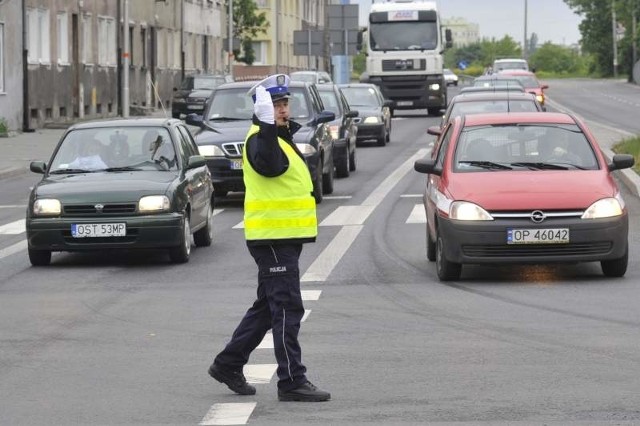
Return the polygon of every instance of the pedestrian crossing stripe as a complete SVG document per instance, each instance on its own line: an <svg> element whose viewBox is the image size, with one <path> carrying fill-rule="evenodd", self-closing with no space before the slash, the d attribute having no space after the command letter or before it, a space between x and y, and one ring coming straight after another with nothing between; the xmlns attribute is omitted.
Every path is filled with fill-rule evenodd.
<svg viewBox="0 0 640 426"><path fill-rule="evenodd" d="M247 424L248 420L256 406L257 402L248 402L246 403L219 403L212 406L199 424L201 426L230 425L240 425Z"/></svg>
<svg viewBox="0 0 640 426"><path fill-rule="evenodd" d="M16 221L0 226L0 235L17 235L26 232L26 219L21 219Z"/></svg>
<svg viewBox="0 0 640 426"><path fill-rule="evenodd" d="M253 384L266 384L270 383L272 378L276 372L277 368L277 364L246 364L243 369L243 373L248 383Z"/></svg>
<svg viewBox="0 0 640 426"><path fill-rule="evenodd" d="M273 336L272 332L270 329L265 335L262 340L260 344L257 347L257 349L274 349ZM309 310L305 309L305 312L301 320L301 322L305 322L311 312L311 310Z"/></svg>

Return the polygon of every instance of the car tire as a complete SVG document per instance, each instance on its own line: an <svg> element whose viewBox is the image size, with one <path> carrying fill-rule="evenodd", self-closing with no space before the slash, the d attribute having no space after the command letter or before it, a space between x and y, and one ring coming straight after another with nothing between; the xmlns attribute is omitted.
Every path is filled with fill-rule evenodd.
<svg viewBox="0 0 640 426"><path fill-rule="evenodd" d="M386 138L386 143L390 143L391 139L390 141L391 126L391 122L387 131Z"/></svg>
<svg viewBox="0 0 640 426"><path fill-rule="evenodd" d="M50 250L37 250L28 248L28 254L30 262L33 266L46 266L50 264L51 260L51 256L52 254Z"/></svg>
<svg viewBox="0 0 640 426"><path fill-rule="evenodd" d="M336 177L341 178L345 178L349 176L350 168L350 159L349 155L345 155L345 157L339 160L339 161L336 165ZM347 148L347 154L348 152L348 146Z"/></svg>
<svg viewBox="0 0 640 426"><path fill-rule="evenodd" d="M626 272L628 264L628 243L624 255L620 258L611 260L601 261L601 266L603 274L607 277L618 278L624 276Z"/></svg>
<svg viewBox="0 0 640 426"><path fill-rule="evenodd" d="M213 240L213 201L211 201L208 209L206 222L205 226L194 233L193 236L196 247L206 247L210 246Z"/></svg>
<svg viewBox="0 0 640 426"><path fill-rule="evenodd" d="M349 153L349 169L351 172L356 171L357 164L356 163L356 151L355 149Z"/></svg>
<svg viewBox="0 0 640 426"><path fill-rule="evenodd" d="M180 245L170 248L169 251L170 258L173 263L187 263L189 260L191 249L191 234L190 221L189 217L185 212L183 220L183 227L181 236L182 238Z"/></svg>
<svg viewBox="0 0 640 426"><path fill-rule="evenodd" d="M462 266L461 264L448 261L445 256L444 243L443 239L438 233L436 244L436 266L438 278L442 281L448 281L457 280L460 278Z"/></svg>
<svg viewBox="0 0 640 426"><path fill-rule="evenodd" d="M436 260L436 244L431 237L428 227L426 229L426 256L428 260L432 262Z"/></svg>
<svg viewBox="0 0 640 426"><path fill-rule="evenodd" d="M316 169L316 173L313 182L313 195L317 204L321 203L323 199L323 177L321 164L319 164Z"/></svg>
<svg viewBox="0 0 640 426"><path fill-rule="evenodd" d="M429 108L427 109L428 113L428 115L433 116L440 116L441 114L441 108L437 107L433 107L435 108Z"/></svg>
<svg viewBox="0 0 640 426"><path fill-rule="evenodd" d="M386 128L384 128L384 134L377 138L377 145L380 146L385 146L387 141L387 135Z"/></svg>
<svg viewBox="0 0 640 426"><path fill-rule="evenodd" d="M329 194L333 193L334 189L334 168L332 164L328 173L323 173L322 178L323 195L324 194Z"/></svg>

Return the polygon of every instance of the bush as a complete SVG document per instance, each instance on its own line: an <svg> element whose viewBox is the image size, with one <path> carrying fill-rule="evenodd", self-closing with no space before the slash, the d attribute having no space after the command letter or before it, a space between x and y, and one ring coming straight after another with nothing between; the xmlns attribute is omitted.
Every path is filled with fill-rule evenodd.
<svg viewBox="0 0 640 426"><path fill-rule="evenodd" d="M5 119L2 117L0 117L0 137L4 137L8 136L8 126Z"/></svg>

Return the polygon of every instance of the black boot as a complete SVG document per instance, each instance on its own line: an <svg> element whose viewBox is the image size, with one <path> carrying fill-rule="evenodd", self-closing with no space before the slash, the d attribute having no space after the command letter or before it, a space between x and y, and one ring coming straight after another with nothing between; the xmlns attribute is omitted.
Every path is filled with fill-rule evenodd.
<svg viewBox="0 0 640 426"><path fill-rule="evenodd" d="M228 369L214 363L210 366L208 371L209 375L219 382L226 384L231 390L241 395L254 395L256 392L256 388L248 384L241 370L239 371Z"/></svg>
<svg viewBox="0 0 640 426"><path fill-rule="evenodd" d="M278 390L278 399L281 401L291 401L314 402L318 402L330 400L331 396L329 392L322 391L312 384L312 383L308 381L297 388L288 391Z"/></svg>

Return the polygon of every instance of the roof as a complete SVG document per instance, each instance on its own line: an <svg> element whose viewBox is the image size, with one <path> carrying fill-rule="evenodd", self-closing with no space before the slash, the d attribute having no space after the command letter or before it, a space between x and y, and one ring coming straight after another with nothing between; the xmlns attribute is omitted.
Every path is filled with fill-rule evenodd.
<svg viewBox="0 0 640 426"><path fill-rule="evenodd" d="M457 102L493 100L530 100L534 99L531 93L527 93L518 91L478 91L476 92L471 92L461 93L455 96L451 100L451 102Z"/></svg>
<svg viewBox="0 0 640 426"><path fill-rule="evenodd" d="M182 121L178 119L174 119L170 117L165 118L159 117L139 117L134 118L122 118L107 120L94 120L78 123L73 125L68 129L89 129L103 127L127 127L166 126L182 123Z"/></svg>
<svg viewBox="0 0 640 426"><path fill-rule="evenodd" d="M501 75L520 76L529 76L536 77L535 73L532 72L527 70L519 69L503 69L505 70L500 70L497 75Z"/></svg>
<svg viewBox="0 0 640 426"><path fill-rule="evenodd" d="M512 124L525 123L538 124L542 123L557 124L576 124L576 120L571 115L563 113L539 112L508 113L510 114L500 113L474 114L465 116L465 127L476 126L500 124Z"/></svg>

